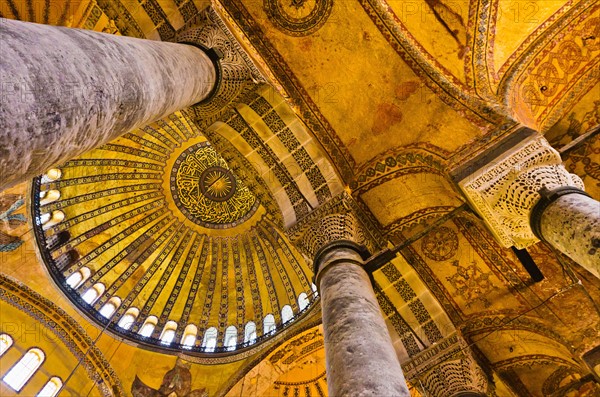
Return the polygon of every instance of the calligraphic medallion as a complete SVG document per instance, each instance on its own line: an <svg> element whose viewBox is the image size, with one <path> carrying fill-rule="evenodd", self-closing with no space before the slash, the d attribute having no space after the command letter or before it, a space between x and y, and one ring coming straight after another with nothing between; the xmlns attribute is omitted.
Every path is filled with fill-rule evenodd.
<svg viewBox="0 0 600 397"><path fill-rule="evenodd" d="M191 221L204 227L222 229L236 226L248 219L258 208L259 202L246 186L234 175L223 158L212 148L208 142L202 142L190 147L180 154L171 170L170 187L174 202L182 213Z"/></svg>
<svg viewBox="0 0 600 397"><path fill-rule="evenodd" d="M264 5L268 17L277 28L289 35L294 36L306 36L315 32L321 28L330 16L333 6L333 0L264 0Z"/></svg>

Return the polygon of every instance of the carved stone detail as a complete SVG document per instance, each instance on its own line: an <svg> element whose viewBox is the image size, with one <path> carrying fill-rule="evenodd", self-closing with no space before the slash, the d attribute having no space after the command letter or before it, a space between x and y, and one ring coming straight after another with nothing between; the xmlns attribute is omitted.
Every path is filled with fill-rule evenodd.
<svg viewBox="0 0 600 397"><path fill-rule="evenodd" d="M488 382L487 377L471 353L467 343L462 337L455 333L413 357L411 361L402 365L406 378L410 382L423 389L428 396L439 397L458 395L462 393L471 393L483 396L495 395L493 390L487 390L491 386Z"/></svg>
<svg viewBox="0 0 600 397"><path fill-rule="evenodd" d="M553 149L543 136L535 134L503 153L491 162L460 181L459 185L471 203L473 208L480 214L498 241L505 247L513 246L522 249L539 241L530 227L530 212L540 198L539 190L544 187L550 190L560 187L569 186L583 190L584 186L582 181L578 176L569 173L562 164L562 160L559 153Z"/></svg>
<svg viewBox="0 0 600 397"><path fill-rule="evenodd" d="M349 240L357 244L366 246L368 242L359 221L352 212L328 215L324 216L313 224L305 234L301 242L301 246L305 252L310 253L312 257L323 247L327 244L342 240Z"/></svg>
<svg viewBox="0 0 600 397"><path fill-rule="evenodd" d="M177 36L176 41L196 45L206 50L213 50L208 52L213 58L218 58L218 85L210 97L206 100L192 107L195 119L204 126L210 125L239 98L257 87L259 83L265 83L265 79L239 44L222 19L212 7L208 8L193 20L193 27L181 29Z"/></svg>
<svg viewBox="0 0 600 397"><path fill-rule="evenodd" d="M342 193L316 209L287 231L289 237L309 260L314 259L316 253L324 246L335 241L348 240L365 247L372 254L378 251L380 243L383 239L378 237L374 228L367 222L354 201L347 193Z"/></svg>

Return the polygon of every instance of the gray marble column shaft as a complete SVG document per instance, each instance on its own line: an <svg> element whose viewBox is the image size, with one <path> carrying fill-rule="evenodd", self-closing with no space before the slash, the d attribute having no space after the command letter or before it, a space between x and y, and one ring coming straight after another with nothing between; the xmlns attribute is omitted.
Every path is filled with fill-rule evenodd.
<svg viewBox="0 0 600 397"><path fill-rule="evenodd" d="M379 397L384 396L397 397L410 396L399 362L368 276L362 266L362 259L356 251L350 248L333 247L320 257L320 269L317 277L320 288L326 357L327 381L330 396L341 397Z"/></svg>
<svg viewBox="0 0 600 397"><path fill-rule="evenodd" d="M202 50L188 45L137 39L89 31L0 19L0 191L19 182L43 173L49 168L128 132L207 98L215 85L216 75L214 64Z"/></svg>
<svg viewBox="0 0 600 397"><path fill-rule="evenodd" d="M540 226L542 237L550 244L571 258L576 262L600 278L600 202L582 194L577 193L560 196L544 210L541 216Z"/></svg>

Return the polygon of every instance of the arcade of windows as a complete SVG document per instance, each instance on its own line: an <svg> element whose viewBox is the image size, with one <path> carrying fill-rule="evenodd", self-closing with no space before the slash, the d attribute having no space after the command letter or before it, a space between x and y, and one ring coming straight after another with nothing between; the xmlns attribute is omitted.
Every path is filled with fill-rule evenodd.
<svg viewBox="0 0 600 397"><path fill-rule="evenodd" d="M44 362L45 358L44 352L38 348L30 348L2 377L3 382L18 393L20 392L25 385L32 377ZM52 376L43 387L36 395L38 397L55 397L63 386L62 380L56 376ZM13 338L9 335L4 333L0 335L0 359L4 354L13 344Z"/></svg>
<svg viewBox="0 0 600 397"><path fill-rule="evenodd" d="M210 327L204 333L201 346L205 352L214 352L218 342L218 331L216 327ZM191 349L195 346L198 336L198 328L193 324L188 324L183 333L180 343L185 349ZM73 289L78 289L92 274L88 268L84 267L68 277L65 282ZM159 337L160 343L167 346L173 343L178 325L176 321L167 321ZM139 309L135 307L129 307L117 324L121 329L128 330L132 327L140 313ZM91 305L103 294L106 288L102 283L97 283L81 294L82 300ZM238 344L236 327L232 325L226 328L223 338L223 346L228 351L234 351ZM110 319L120 306L122 301L119 297L114 296L98 311L103 317ZM151 337L158 323L158 318L153 315L146 317L138 332L142 337ZM257 338L257 328L255 322L249 321L244 328L244 344L253 344ZM263 335L274 333L277 328L274 314L267 314L263 320ZM291 305L285 305L281 311L282 325L294 319L294 314ZM302 311L308 307L310 301L307 294L303 292L298 297L299 310ZM313 294L317 295L316 288L313 284Z"/></svg>
<svg viewBox="0 0 600 397"><path fill-rule="evenodd" d="M82 267L64 280L71 289L76 290L84 284L92 275L92 271L86 267ZM49 213L41 213L37 221L45 230L65 220L65 214L58 209ZM81 293L81 299L91 306L105 293L107 287L102 283L97 283ZM205 352L214 352L218 344L219 331L214 327L209 327L204 333L202 340L201 347ZM195 346L198 339L198 328L193 324L188 324L185 328L180 343L184 349L191 349ZM174 342L178 325L176 321L167 321L159 337L160 345L169 346ZM238 332L236 327L232 325L226 328L222 340L222 345L226 351L234 351L238 345ZM129 330L135 323L140 313L139 309L131 306L120 319L117 324L122 330ZM121 297L113 296L100 308L99 313L107 319L111 318L122 303ZM151 314L144 321L138 332L140 336L151 338L158 323L158 318ZM257 325L250 320L244 327L244 345L252 345L257 339ZM274 315L269 313L263 319L263 335L273 334L278 330ZM40 204L47 204L59 199L61 195L59 190L49 190L40 192ZM62 176L62 171L54 167L41 177L41 182L46 183L59 180ZM285 324L295 318L291 305L285 305L281 311L281 323ZM298 297L298 305L300 313L311 304L306 292L301 292ZM58 267L62 268L66 264L58 262L71 260L69 254L64 254L56 259ZM316 287L313 283L311 292L315 298L318 294ZM58 245L60 241L50 241L49 245ZM56 236L58 240L66 236Z"/></svg>

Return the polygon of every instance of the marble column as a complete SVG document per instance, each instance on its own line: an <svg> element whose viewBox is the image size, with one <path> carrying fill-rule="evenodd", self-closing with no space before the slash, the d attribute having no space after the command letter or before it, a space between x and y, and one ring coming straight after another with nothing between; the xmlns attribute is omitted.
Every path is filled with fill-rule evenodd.
<svg viewBox="0 0 600 397"><path fill-rule="evenodd" d="M206 99L215 88L217 77L215 65L203 50L191 45L144 40L89 31L0 19L0 191L19 182L43 173L49 168L132 130Z"/></svg>
<svg viewBox="0 0 600 397"><path fill-rule="evenodd" d="M368 253L366 246L374 247L367 238L356 215L350 212L333 214L321 214L307 229L300 245L303 252L313 257L316 277L322 308L328 391L330 396L342 397L347 396L393 396L397 397L410 396L402 371L369 277L363 266Z"/></svg>
<svg viewBox="0 0 600 397"><path fill-rule="evenodd" d="M544 240L600 278L600 203L587 195L582 181L577 175L571 174L564 167L559 153L539 134L525 128L516 133L522 135L510 145L504 145L504 150L492 150L485 162L480 158L473 162L478 166L474 172L461 176L458 183L473 207L481 216L498 242L507 248L513 246L521 249Z"/></svg>
<svg viewBox="0 0 600 397"><path fill-rule="evenodd" d="M537 237L546 241L600 278L600 203L590 197L581 190L568 188L542 192L542 199L537 203L532 212L532 228Z"/></svg>

